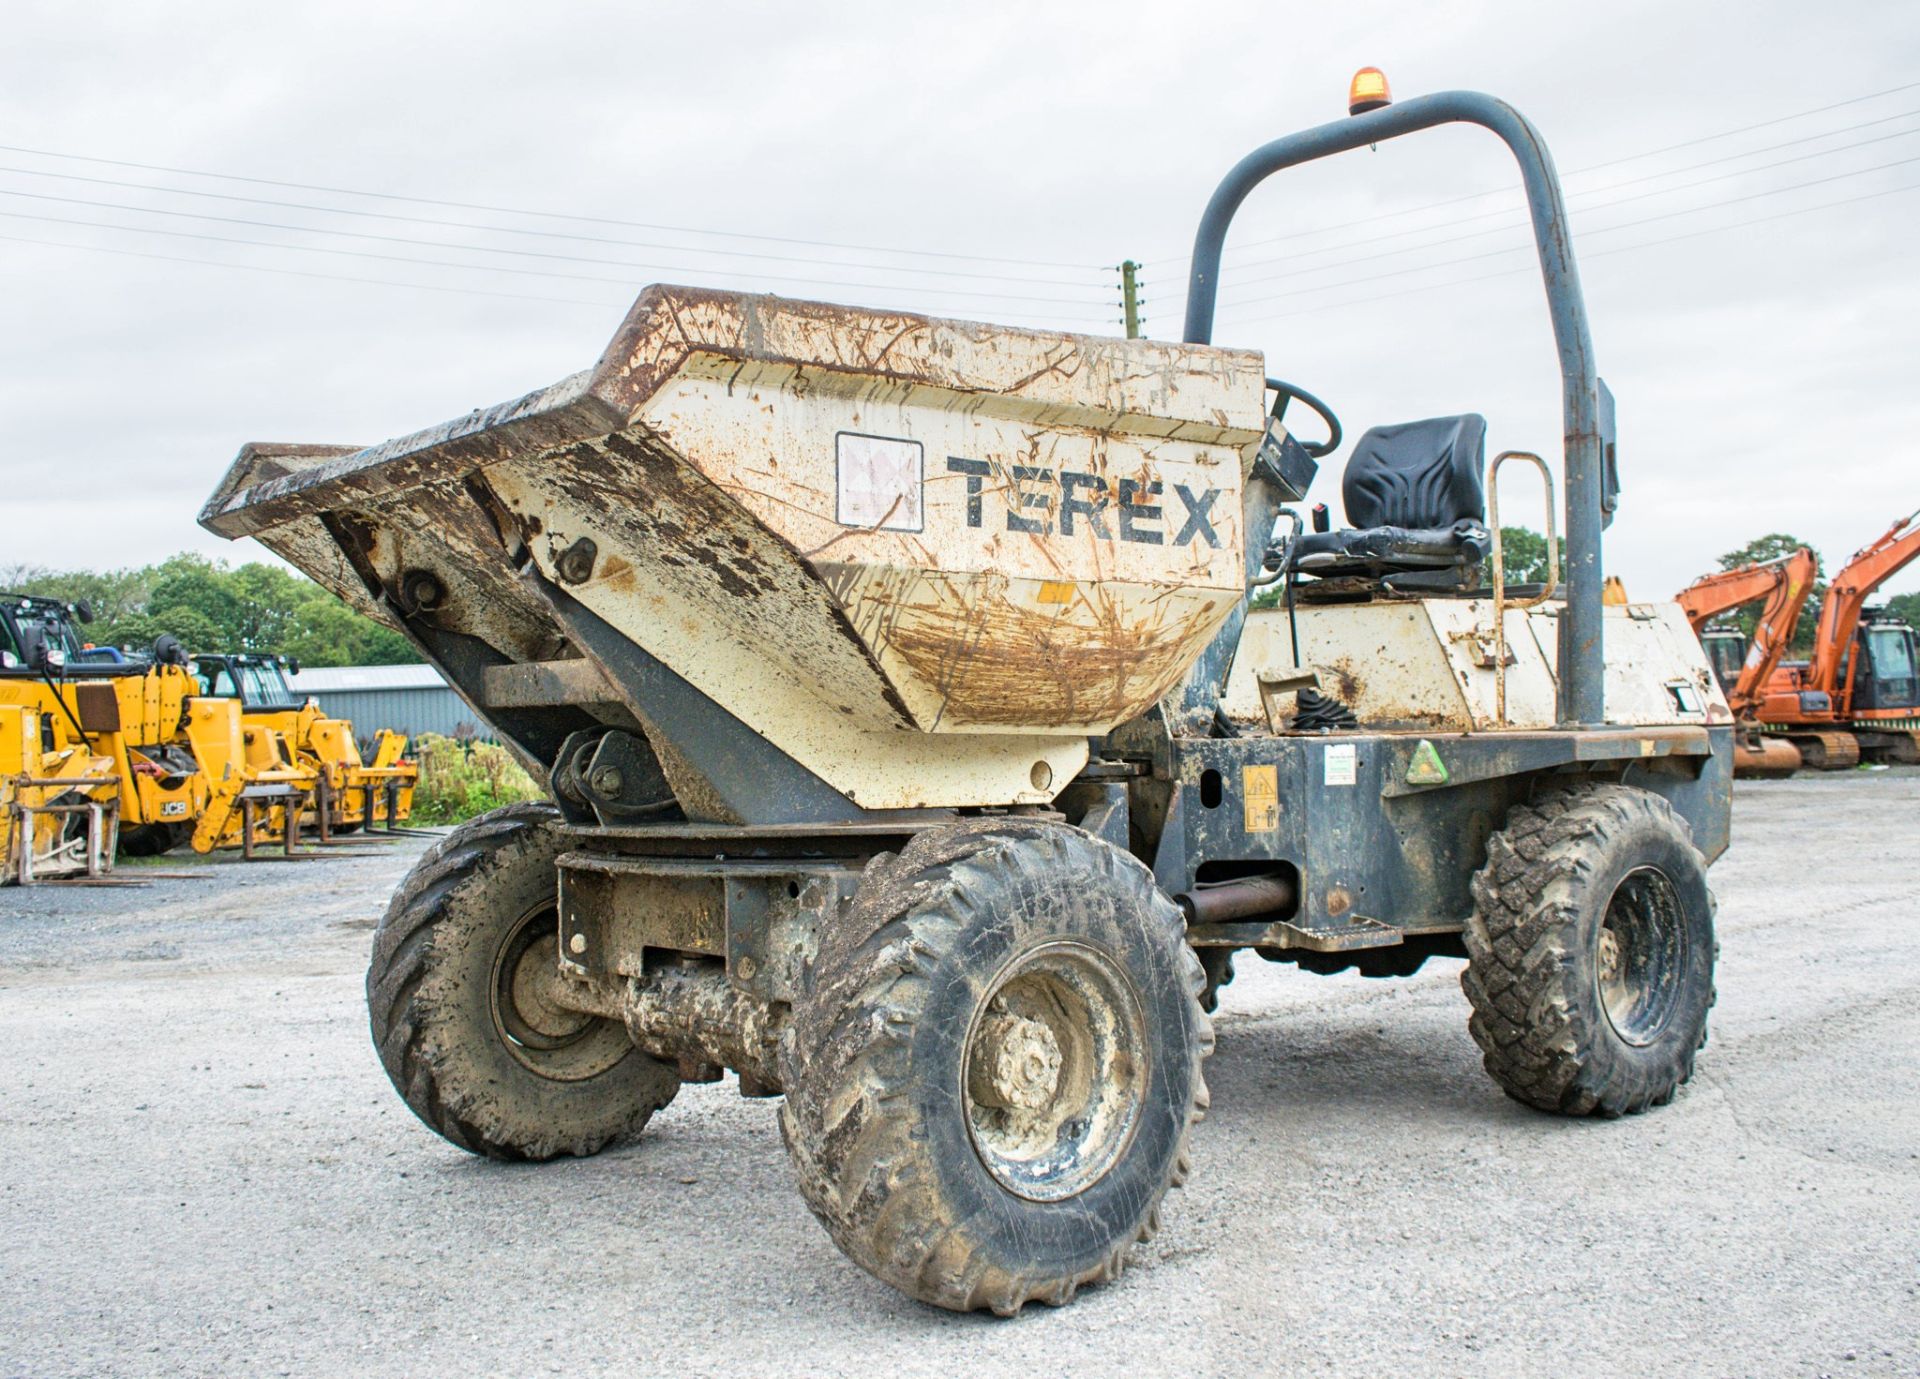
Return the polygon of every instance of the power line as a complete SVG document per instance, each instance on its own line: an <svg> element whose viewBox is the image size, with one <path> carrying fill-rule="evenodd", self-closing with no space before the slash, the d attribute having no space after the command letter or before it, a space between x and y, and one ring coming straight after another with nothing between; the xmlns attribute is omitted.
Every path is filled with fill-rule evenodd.
<svg viewBox="0 0 1920 1379"><path fill-rule="evenodd" d="M108 246L73 243L0 233L0 241L88 253L95 253L218 269L226 269L282 276L494 298L587 306L605 310L611 305L604 301L508 292L487 289L313 272L303 270L163 254ZM1031 320L1044 321L1044 317L1026 317Z"/></svg>
<svg viewBox="0 0 1920 1379"><path fill-rule="evenodd" d="M486 289L312 272L295 269L203 259L107 246L79 244L0 233L0 241L158 261L320 280L416 289L425 291L551 303L560 303L605 308L607 303L590 300L505 292Z"/></svg>
<svg viewBox="0 0 1920 1379"><path fill-rule="evenodd" d="M1806 118L1920 88L1920 81L1892 87L1791 114L1773 118L1719 133L1706 135L1640 153L1589 165L1576 171L1576 175L1583 174L1721 139Z"/></svg>
<svg viewBox="0 0 1920 1379"><path fill-rule="evenodd" d="M1680 186L1653 190L1572 208L1584 214L1655 197L1679 194L1702 186L1746 176L1879 143L1920 134L1920 126L1844 145L1837 148L1801 155L1752 168L1697 180ZM1527 223L1524 217L1511 223L1447 238L1380 252L1253 278L1237 278L1235 287L1246 287L1404 255L1501 234L1523 227ZM1384 236L1377 240L1356 241L1356 247L1398 236ZM1645 178L1621 183L1615 186L1629 186ZM1284 262L1288 260L1278 259L1266 262ZM1503 211L1488 214L1510 214ZM1713 164L1695 165L1702 168Z"/></svg>
<svg viewBox="0 0 1920 1379"><path fill-rule="evenodd" d="M1617 246L1582 255L1583 259L1603 258L1750 227L1908 192L1920 191L1919 182L1771 214L1633 244ZM1318 303L1293 311L1250 318L1234 323L1241 325L1264 324L1340 309L1514 276L1533 271L1531 264L1432 284L1425 284L1362 297Z"/></svg>
<svg viewBox="0 0 1920 1379"><path fill-rule="evenodd" d="M1690 139L1666 146L1587 165L1564 174L1568 177L1580 176L1607 168L1805 118L1920 88L1920 82L1904 84L1825 105ZM1379 217L1365 218L1250 242L1238 246L1243 250L1375 223ZM1502 187L1467 194L1417 206L1393 213L1400 216L1418 214L1496 195L1511 195L1512 187ZM1176 255L1152 261L1156 265L1178 260L1181 256Z"/></svg>
<svg viewBox="0 0 1920 1379"><path fill-rule="evenodd" d="M1603 234L1752 201L1920 162L1920 154L1865 168L1682 209L1584 232L1588 235ZM1222 310L1223 314L1268 301L1403 276L1526 250L1527 246L1509 246L1472 255L1325 284L1241 300Z"/></svg>
<svg viewBox="0 0 1920 1379"><path fill-rule="evenodd" d="M1347 240L1340 244L1261 260L1235 262L1232 266L1236 272L1278 263L1296 263L1301 260L1408 237L1493 218L1519 216L1508 224L1469 234L1407 247L1392 253L1412 252L1525 226L1528 220L1524 211L1504 207L1457 218L1445 225L1421 226L1357 240ZM1577 203L1581 198L1601 195L1609 191L1675 176L1734 161L1887 123L1893 120L1920 116L1920 108L1850 126L1657 173L1649 174L1600 187L1572 193L1570 199ZM1873 139L1858 141L1822 151L1807 157L1825 157L1873 143L1920 133L1920 126ZM1341 260L1321 268L1298 270L1308 272L1389 256L1384 254ZM1294 275L1276 274L1255 278L1237 278L1238 285L1246 286ZM1767 170L1795 160L1785 161L1749 169L1729 176L1742 176ZM1672 194L1689 189L1683 186L1643 194L1647 196ZM1621 201L1573 206L1578 210L1595 210Z"/></svg>
<svg viewBox="0 0 1920 1379"><path fill-rule="evenodd" d="M49 202L305 234L328 235L397 245L636 269L645 273L698 273L708 271L683 265L671 266L541 251L470 245L351 231L339 231L160 208L136 207L117 202L0 189L0 195ZM1095 304L1083 298L1029 297L1022 294L903 284L881 284L820 277L799 277L748 271L733 275L778 283L838 287L1044 304L1088 307ZM243 240L263 248L339 253L360 253L314 246L269 243ZM515 271L503 265L473 264L449 264L442 262L435 265L482 271ZM150 232L147 226L98 226L138 233ZM401 262L429 262L401 258Z"/></svg>
<svg viewBox="0 0 1920 1379"><path fill-rule="evenodd" d="M103 186L341 216L348 216L496 234L583 242L654 250L831 267L854 267L874 271L1029 284L1089 288L1096 285L1076 279L1040 278L952 269L864 263L735 249L666 244L577 233L510 226L480 225L465 221L406 215L193 189L12 166L0 165L0 172ZM1110 271L1103 267L1085 269L1089 273Z"/></svg>
<svg viewBox="0 0 1920 1379"><path fill-rule="evenodd" d="M633 279L496 265L469 264L323 246L275 244L258 240L152 227L116 225L110 223L0 210L0 217L141 235L153 235L234 245L252 249L323 254L453 270L527 276L619 286L631 292L638 285ZM901 285L853 284L834 284L884 292L941 296L938 290ZM1050 318L1088 324L1108 324L1108 317L1015 312L1039 319Z"/></svg>
<svg viewBox="0 0 1920 1379"><path fill-rule="evenodd" d="M471 211L612 226L660 232L904 256L1046 268L1089 269L1094 266L1078 263L899 248L743 232L705 229L598 216L546 211L346 188L73 154L21 146L0 145L0 151L175 175L195 176L256 185Z"/></svg>

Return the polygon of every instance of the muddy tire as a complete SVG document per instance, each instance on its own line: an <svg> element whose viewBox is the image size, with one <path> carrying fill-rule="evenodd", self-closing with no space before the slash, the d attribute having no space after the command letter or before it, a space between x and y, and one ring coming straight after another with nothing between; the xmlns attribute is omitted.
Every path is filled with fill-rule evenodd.
<svg viewBox="0 0 1920 1379"><path fill-rule="evenodd" d="M1513 810L1504 829L1489 841L1487 864L1472 881L1475 906L1464 937L1470 960L1461 980L1472 1007L1470 1029L1490 1074L1513 1098L1540 1109L1572 1115L1618 1116L1665 1104L1691 1075L1714 999L1715 936L1704 859L1693 846L1687 826L1663 798L1646 791L1609 783L1552 793Z"/></svg>
<svg viewBox="0 0 1920 1379"><path fill-rule="evenodd" d="M621 1023L568 1010L549 999L556 954L555 859L561 849L557 809L540 803L508 805L462 825L425 852L393 899L375 935L367 991L373 1040L394 1086L424 1123L461 1149L505 1161L592 1154L617 1137L636 1133L679 1089L676 1071L634 1048Z"/></svg>
<svg viewBox="0 0 1920 1379"><path fill-rule="evenodd" d="M869 866L847 920L825 936L781 1050L786 1097L781 1124L804 1198L844 1253L879 1278L918 1300L960 1311L988 1308L1010 1316L1032 1299L1061 1305L1081 1287L1118 1277L1130 1246L1157 1230L1161 1197L1188 1173L1188 1135L1208 1104L1202 1066L1214 1039L1198 1000L1205 983L1177 910L1133 857L1067 825L997 818L932 830Z"/></svg>

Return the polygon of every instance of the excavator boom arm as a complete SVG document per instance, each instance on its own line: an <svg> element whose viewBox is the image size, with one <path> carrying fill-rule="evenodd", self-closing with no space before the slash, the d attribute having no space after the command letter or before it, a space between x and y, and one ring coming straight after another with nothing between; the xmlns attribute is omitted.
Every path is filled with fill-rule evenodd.
<svg viewBox="0 0 1920 1379"><path fill-rule="evenodd" d="M1750 717L1792 639L1793 631L1817 575L1817 560L1811 548L1802 547L1786 556L1704 576L1676 596L1697 636L1711 619L1755 599L1765 598L1741 672L1726 696L1737 717Z"/></svg>
<svg viewBox="0 0 1920 1379"><path fill-rule="evenodd" d="M1808 688L1827 691L1837 703L1850 692L1852 647L1863 606L1881 584L1920 556L1920 510L1894 523L1880 538L1854 555L1832 580L1822 605L1813 655L1807 678Z"/></svg>
<svg viewBox="0 0 1920 1379"><path fill-rule="evenodd" d="M1795 573L1803 568L1809 572L1813 564L1812 552L1804 547L1789 555L1703 576L1676 595L1696 635L1712 619L1748 602L1777 593L1789 586ZM1804 580L1810 583L1810 573Z"/></svg>

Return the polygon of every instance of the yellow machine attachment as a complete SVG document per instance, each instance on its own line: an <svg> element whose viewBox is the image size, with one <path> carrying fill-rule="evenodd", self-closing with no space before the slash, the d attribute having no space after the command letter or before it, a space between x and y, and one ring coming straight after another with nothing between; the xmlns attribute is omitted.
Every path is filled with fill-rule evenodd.
<svg viewBox="0 0 1920 1379"><path fill-rule="evenodd" d="M333 829L395 827L410 818L413 793L420 772L417 763L403 760L407 737L390 729L381 729L374 737L374 755L371 761L363 759L349 721L318 716L318 709L308 706L316 716L302 740L303 752L324 764L325 791L330 803L330 822Z"/></svg>
<svg viewBox="0 0 1920 1379"><path fill-rule="evenodd" d="M326 716L313 700L300 701L285 678L288 665L297 673L298 664L284 657L259 653L202 654L195 659L194 669L204 694L236 700L248 730L257 725L279 734L292 750L292 761L315 776L315 818L323 841L333 832L350 833L364 826L394 828L410 816L413 791L419 773L416 764L402 760L407 738L384 728L376 735L373 761L363 759L351 721Z"/></svg>
<svg viewBox="0 0 1920 1379"><path fill-rule="evenodd" d="M210 794L192 832L192 847L199 853L238 846L249 859L259 843L278 843L290 854L297 845L302 815L313 806L318 774L297 762L284 734L265 724L244 721L238 700L195 696L188 700L183 736L207 780Z"/></svg>
<svg viewBox="0 0 1920 1379"><path fill-rule="evenodd" d="M31 884L42 880L79 875L99 877L112 870L118 823L118 781L112 760L79 746L46 747L50 727L34 709L0 703L0 884Z"/></svg>

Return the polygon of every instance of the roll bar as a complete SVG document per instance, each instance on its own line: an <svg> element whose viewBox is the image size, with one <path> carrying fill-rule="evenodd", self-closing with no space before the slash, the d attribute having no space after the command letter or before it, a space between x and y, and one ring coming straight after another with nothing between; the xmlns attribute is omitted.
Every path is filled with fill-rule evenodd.
<svg viewBox="0 0 1920 1379"><path fill-rule="evenodd" d="M1610 506L1604 450L1612 444L1610 398L1604 403L1563 198L1551 157L1538 131L1509 104L1480 92L1454 91L1427 95L1296 133L1262 146L1236 164L1211 196L1195 237L1183 339L1194 344L1211 344L1222 251L1229 226L1242 201L1264 179L1284 169L1443 124L1479 124L1500 137L1518 161L1528 202L1563 378L1565 531L1568 561L1567 600L1558 649L1558 721L1562 727L1597 726L1604 722L1602 595L1603 506Z"/></svg>

